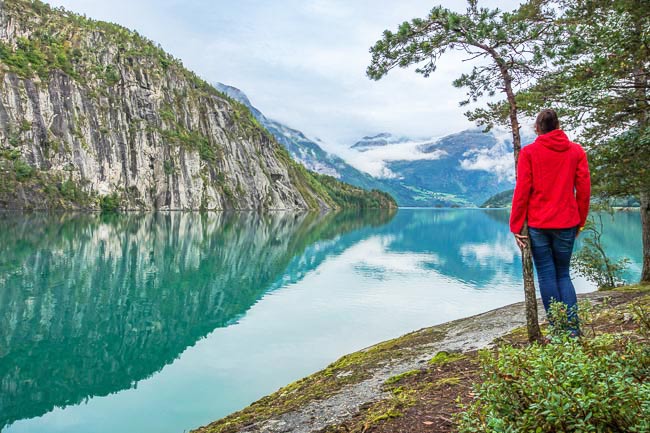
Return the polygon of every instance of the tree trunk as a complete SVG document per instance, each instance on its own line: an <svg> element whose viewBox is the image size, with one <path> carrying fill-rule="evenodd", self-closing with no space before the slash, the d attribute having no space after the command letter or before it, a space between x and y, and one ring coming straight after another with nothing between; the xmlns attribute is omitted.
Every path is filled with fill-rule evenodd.
<svg viewBox="0 0 650 433"><path fill-rule="evenodd" d="M640 194L640 205L641 223L643 246L643 262L640 282L645 283L650 283L650 191L645 191Z"/></svg>
<svg viewBox="0 0 650 433"><path fill-rule="evenodd" d="M529 342L540 341L542 336L538 320L538 315L536 293L534 280L533 267L530 243L528 236L528 228L527 223L525 223L521 234L527 237L526 243L526 247L521 249L522 257L522 266L524 286L526 319L528 338ZM501 62L497 61L500 67L505 86L504 86L509 104L509 116L511 125L513 141L513 149L515 165L515 172L517 176L517 167L521 145L521 138L519 130L520 126L518 121L516 100L512 88L512 79L506 67Z"/></svg>
<svg viewBox="0 0 650 433"><path fill-rule="evenodd" d="M540 341L542 336L538 320L538 315L536 294L533 269L532 257L530 243L530 239L526 239L526 247L521 250L522 254L522 265L524 285L526 318L528 338L530 342ZM528 237L528 227L526 222L522 231L522 234Z"/></svg>
<svg viewBox="0 0 650 433"><path fill-rule="evenodd" d="M650 283L650 184L646 179L642 184L642 190L640 193L640 206L643 252L643 262L640 282L645 283ZM647 63L641 60L634 72L635 93L636 99L635 103L638 113L638 127L641 132L650 126L650 107L648 101L648 76ZM643 33L643 29L641 25L642 17L635 19L636 31L640 37ZM643 6L639 4L640 10L643 11ZM649 60L646 54L645 61ZM648 50L646 45L645 49Z"/></svg>

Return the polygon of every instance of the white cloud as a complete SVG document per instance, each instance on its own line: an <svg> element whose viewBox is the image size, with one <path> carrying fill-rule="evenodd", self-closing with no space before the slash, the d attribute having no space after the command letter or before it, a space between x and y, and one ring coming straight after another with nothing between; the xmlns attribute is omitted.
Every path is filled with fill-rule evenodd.
<svg viewBox="0 0 650 433"><path fill-rule="evenodd" d="M443 150L436 150L432 152L425 153L420 150L422 144L429 143L435 140L427 140L425 141L412 141L401 143L394 143L379 147L371 148L362 152L352 149L339 149L338 154L347 162L354 167L375 177L386 178L395 178L398 176L390 170L386 165L390 161L436 160L444 157L448 154Z"/></svg>
<svg viewBox="0 0 650 433"><path fill-rule="evenodd" d="M395 240L395 236L372 236L349 248L345 253L347 263L352 263L357 270L372 269L376 271L392 275L407 274L412 276L432 273L431 264L441 265L445 262L435 253L418 254L414 253L397 253L388 251L388 246Z"/></svg>
<svg viewBox="0 0 650 433"><path fill-rule="evenodd" d="M515 182L515 176L513 152L511 132L503 128L495 128L491 131L496 140L496 144L490 148L484 149L473 149L469 150L462 155L466 158L460 161L461 168L468 170L481 170L490 172L496 174L500 181L504 181ZM532 136L532 129L526 122L520 131L523 136Z"/></svg>
<svg viewBox="0 0 650 433"><path fill-rule="evenodd" d="M491 148L485 149L476 149L465 152L463 156L467 158L460 161L461 168L468 170L478 170L490 172L496 174L500 181L507 181L514 182L515 180L513 155L511 150L506 148L500 143Z"/></svg>

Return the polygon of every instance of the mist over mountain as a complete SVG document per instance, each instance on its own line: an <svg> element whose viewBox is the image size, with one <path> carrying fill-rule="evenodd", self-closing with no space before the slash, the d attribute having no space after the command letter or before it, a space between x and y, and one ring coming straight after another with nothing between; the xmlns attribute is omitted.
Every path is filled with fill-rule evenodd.
<svg viewBox="0 0 650 433"><path fill-rule="evenodd" d="M431 207L448 206L457 207L478 206L494 195L514 187L514 165L512 153L512 143L508 133L497 131L486 133L479 129L472 129L442 137L420 138L393 135L387 132L362 137L339 156L326 152L316 140L309 139L304 133L269 118L252 105L245 93L233 86L217 83L215 87L228 96L246 105L257 119L289 152L292 157L310 170L332 176L345 182L368 189L379 189L393 195L400 206ZM524 142L532 142L532 137L524 136Z"/></svg>
<svg viewBox="0 0 650 433"><path fill-rule="evenodd" d="M381 180L373 178L370 174L358 170L336 155L331 154L322 149L316 141L308 138L300 131L289 127L265 116L261 111L254 107L244 92L235 87L221 83L213 84L217 90L247 106L257 120L275 137L277 141L285 147L293 159L299 162L308 169L318 173L331 176L356 186L367 189L378 189L392 193L391 189L386 187Z"/></svg>
<svg viewBox="0 0 650 433"><path fill-rule="evenodd" d="M358 151L346 153L347 161L357 168L385 181L390 184L398 183L410 189L412 193L410 202L425 203L431 199L431 194L437 194L438 199L444 194L451 205L466 206L474 206L483 202L494 195L514 187L514 164L510 134L503 131L494 131L486 133L479 129L471 129L439 138L423 139L410 139L403 137L394 137L387 133L362 138L349 149ZM533 140L532 136L524 135L523 142L527 143ZM398 198L398 203L403 203L403 199Z"/></svg>

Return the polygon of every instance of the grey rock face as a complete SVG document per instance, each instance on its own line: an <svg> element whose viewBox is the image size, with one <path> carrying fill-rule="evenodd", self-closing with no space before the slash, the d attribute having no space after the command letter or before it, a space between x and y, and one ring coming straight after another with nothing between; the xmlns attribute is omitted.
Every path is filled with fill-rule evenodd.
<svg viewBox="0 0 650 433"><path fill-rule="evenodd" d="M127 36L116 44L116 36L101 30L108 25L71 31L75 38L66 41L79 53L74 69L86 72L76 77L53 67L44 78L40 73L30 77L12 72L10 67L0 62L0 151L19 151L22 160L51 177L73 181L93 198L118 193L123 208L172 210L179 209L304 209L310 207L303 194L317 195L310 190L298 190L290 162L283 155L278 145L252 118L247 110L198 80L175 60L168 66L162 66L155 55L141 53L142 45L132 33L122 29ZM0 4L0 42L14 51L23 38L33 39L34 33L42 30L44 18L16 16L6 1ZM55 17L70 26L64 12L50 11ZM158 50L151 42L151 50ZM317 198L322 207L328 207Z"/></svg>

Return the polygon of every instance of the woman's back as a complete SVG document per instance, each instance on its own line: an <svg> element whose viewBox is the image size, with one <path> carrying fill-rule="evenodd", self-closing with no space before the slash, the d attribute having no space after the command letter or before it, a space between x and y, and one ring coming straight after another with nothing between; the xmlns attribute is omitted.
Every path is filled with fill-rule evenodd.
<svg viewBox="0 0 650 433"><path fill-rule="evenodd" d="M586 222L590 197L590 179L586 154L580 145L571 142L560 128L559 121L555 111L549 109L541 111L536 120L537 140L521 150L517 167L517 179L513 200L510 227L520 248L531 248L543 303L547 313L553 301L563 303L567 309L569 325L568 330L572 336L578 336L580 332L576 307L577 299L570 275L570 262L575 238ZM529 237L521 232L527 220L529 228Z"/></svg>
<svg viewBox="0 0 650 433"><path fill-rule="evenodd" d="M527 216L529 226L539 228L565 228L585 225L590 192L588 167L586 155L581 146L570 141L562 130L557 129L538 136L535 142L524 148L521 152L517 185L521 191L516 192L513 208L527 197L524 189L529 185ZM522 215L513 212L513 216L523 225Z"/></svg>

